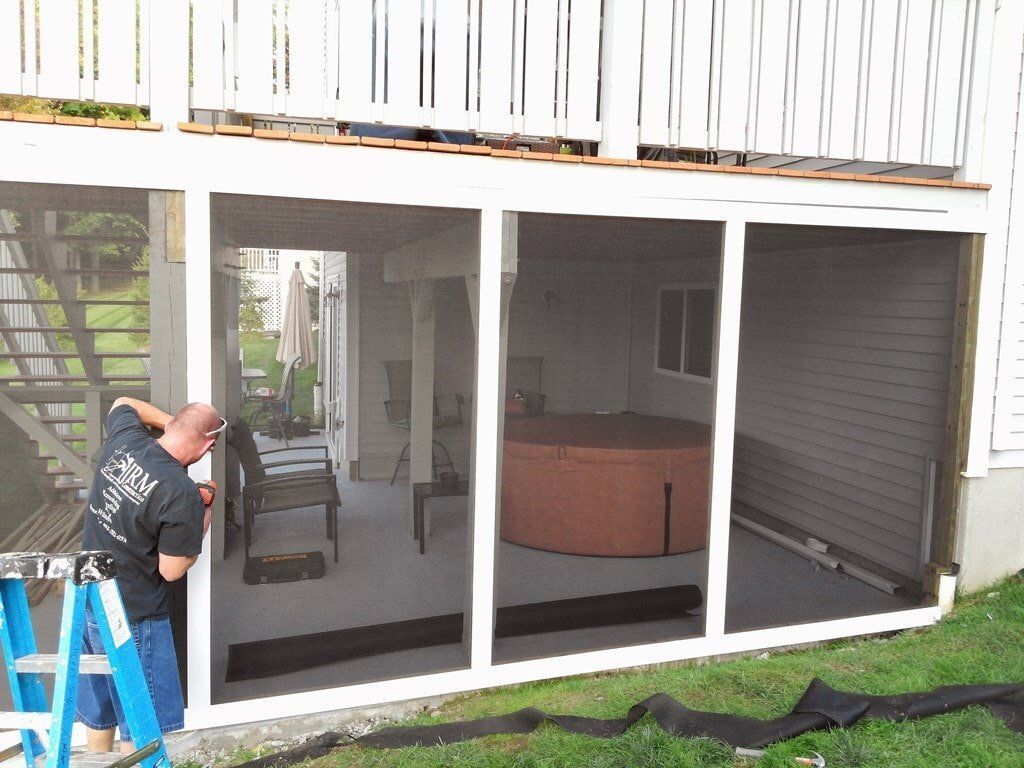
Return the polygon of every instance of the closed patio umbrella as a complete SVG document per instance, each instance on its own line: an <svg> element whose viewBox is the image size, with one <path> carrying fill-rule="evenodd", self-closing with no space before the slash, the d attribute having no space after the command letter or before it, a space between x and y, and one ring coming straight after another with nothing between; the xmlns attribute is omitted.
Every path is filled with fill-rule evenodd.
<svg viewBox="0 0 1024 768"><path fill-rule="evenodd" d="M312 333L309 302L304 278L297 262L289 280L288 289L282 323L280 341L276 356L277 361L284 363L296 354L302 357L296 368L300 370L311 365L316 359Z"/></svg>

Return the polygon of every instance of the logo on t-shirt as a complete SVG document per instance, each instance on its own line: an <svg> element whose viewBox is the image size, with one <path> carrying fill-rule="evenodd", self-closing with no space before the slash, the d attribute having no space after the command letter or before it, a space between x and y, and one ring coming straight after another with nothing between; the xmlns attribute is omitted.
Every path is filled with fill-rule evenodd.
<svg viewBox="0 0 1024 768"><path fill-rule="evenodd" d="M100 470L103 477L125 497L137 504L143 503L158 484L158 480L151 480L148 472L136 462L131 453L123 446L113 452L107 462Z"/></svg>

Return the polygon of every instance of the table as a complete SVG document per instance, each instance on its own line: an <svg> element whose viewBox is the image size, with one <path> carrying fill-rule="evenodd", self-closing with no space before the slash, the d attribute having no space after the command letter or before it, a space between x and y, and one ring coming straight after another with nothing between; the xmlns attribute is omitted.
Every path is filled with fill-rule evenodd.
<svg viewBox="0 0 1024 768"><path fill-rule="evenodd" d="M248 397L252 396L252 390L251 385L253 381L266 378L267 374L264 370L256 368L241 368L241 377L244 389L244 396Z"/></svg>
<svg viewBox="0 0 1024 768"><path fill-rule="evenodd" d="M413 483L414 536L419 541L419 552L422 556L425 552L425 532L424 509L426 499L440 497L469 496L469 479L464 479L450 486L439 481Z"/></svg>
<svg viewBox="0 0 1024 768"><path fill-rule="evenodd" d="M706 547L711 427L701 423L664 417L628 414L570 414L506 419L503 445L500 534L503 540L528 547L567 554L612 557L664 556Z"/></svg>

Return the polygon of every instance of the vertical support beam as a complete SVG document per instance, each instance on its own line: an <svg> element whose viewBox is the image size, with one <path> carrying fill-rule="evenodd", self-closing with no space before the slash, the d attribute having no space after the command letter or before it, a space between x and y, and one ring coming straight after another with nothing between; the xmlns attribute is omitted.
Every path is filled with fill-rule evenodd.
<svg viewBox="0 0 1024 768"><path fill-rule="evenodd" d="M722 637L725 632L725 620L733 464L738 353L745 240L745 221L729 220L724 223L718 297L717 344L714 395L714 411L710 500L705 634L709 639Z"/></svg>
<svg viewBox="0 0 1024 768"><path fill-rule="evenodd" d="M241 405L241 368L239 362L238 331L238 308L240 304L240 254L237 248L226 246L213 246L211 252L211 351L213 360L220 362L211 369L212 403L231 424L238 416ZM226 445L226 438L222 438L222 443L211 457L211 477L221 488L229 489L228 472L229 456L234 465L232 472L233 480L238 479L237 456ZM225 494L221 493L215 499L213 510L214 522L211 526L211 556L214 563L223 560L225 545Z"/></svg>
<svg viewBox="0 0 1024 768"><path fill-rule="evenodd" d="M210 190L200 187L190 191L185 197L185 280L187 359L187 397L189 401L212 402L211 215ZM179 653L179 664L186 668L187 694L186 728L200 727L203 723L189 713L209 707L211 696L211 547L205 546L187 577L187 630L184 659ZM188 468L193 480L201 481L212 476L211 459L208 455Z"/></svg>
<svg viewBox="0 0 1024 768"><path fill-rule="evenodd" d="M149 25L153 33L149 36L150 120L171 125L189 120L189 46L191 38L189 30L189 0L160 0L145 5L149 10Z"/></svg>
<svg viewBox="0 0 1024 768"><path fill-rule="evenodd" d="M495 574L500 485L499 460L503 422L501 381L504 364L503 354L508 302L514 278L505 280L514 270L517 235L517 214L489 208L481 211L479 292L477 302L477 340L473 408L472 465L471 470L469 544L467 548L468 570L472 578L472 588L467 596L466 629L464 636L470 639L471 668L480 669L491 667L496 584Z"/></svg>
<svg viewBox="0 0 1024 768"><path fill-rule="evenodd" d="M185 301L185 258L183 237L184 193L179 191L154 191L149 193L150 303L150 348L151 402L161 409L173 413L187 402L185 340L187 336L186 320L188 313Z"/></svg>
<svg viewBox="0 0 1024 768"><path fill-rule="evenodd" d="M93 457L97 457L102 446L104 420L104 416L101 390L94 388L89 388L85 393L86 443L86 463L91 462ZM84 479L91 485L94 474L90 472Z"/></svg>
<svg viewBox="0 0 1024 768"><path fill-rule="evenodd" d="M636 159L639 134L638 117L639 111L643 16L642 10L634 0L605 0L601 68L600 117L602 125L602 139L599 146L599 155L631 159Z"/></svg>
<svg viewBox="0 0 1024 768"><path fill-rule="evenodd" d="M410 477L410 493L412 483L429 482L433 479L432 459L433 445L434 401L435 313L435 280L424 278L410 281L409 286L412 311L412 352L411 375L409 471ZM412 530L412 517L410 504L410 530Z"/></svg>
<svg viewBox="0 0 1024 768"><path fill-rule="evenodd" d="M348 253L346 257L345 292L347 296L342 308L346 315L345 326L346 330L345 393L345 448L344 453L350 469L350 479L358 480L360 412L360 371L361 367L360 346L360 260L358 254Z"/></svg>
<svg viewBox="0 0 1024 768"><path fill-rule="evenodd" d="M923 588L928 595L939 595L939 575L950 571L954 561L962 481L967 464L967 449L971 426L971 407L974 391L974 366L978 337L979 292L984 252L984 235L962 235L959 255L953 339L950 361L950 374L947 392L947 409L942 472L939 493L939 502L933 524L932 545L929 564L924 575Z"/></svg>
<svg viewBox="0 0 1024 768"><path fill-rule="evenodd" d="M996 388L996 364L999 353L999 337L1005 338L1014 325L1014 315L1021 300L1018 289L1005 280L1020 256L1008 254L1008 234L1013 223L1011 212L1015 149L1020 102L1021 54L1024 37L1024 3L1000 2L994 14L994 28L990 27L987 37L979 30L976 58L988 72L983 79L978 72L974 81L977 85L971 96L971 125L968 129L968 150L955 176L959 180L984 181L993 185L988 192L985 246L988 256L983 267L979 292L978 341L974 363L974 393L966 473L968 477L983 477L988 474L989 454L992 448L992 407L1006 399ZM979 7L979 26L982 22L991 0L984 0ZM1003 307L1009 308L1008 316L1002 320L1000 333L1000 314ZM1021 154L1016 155L1016 169L1020 173ZM1015 358L1011 352L1005 360L1012 366ZM976 150L980 140L982 152Z"/></svg>

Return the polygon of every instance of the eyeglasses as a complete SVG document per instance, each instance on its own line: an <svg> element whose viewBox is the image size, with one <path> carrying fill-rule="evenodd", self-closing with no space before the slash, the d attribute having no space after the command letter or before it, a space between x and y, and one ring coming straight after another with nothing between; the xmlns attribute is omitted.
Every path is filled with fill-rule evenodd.
<svg viewBox="0 0 1024 768"><path fill-rule="evenodd" d="M227 420L221 417L221 423L219 427L214 430L205 433L205 437L213 437L217 436L224 431L227 425Z"/></svg>

